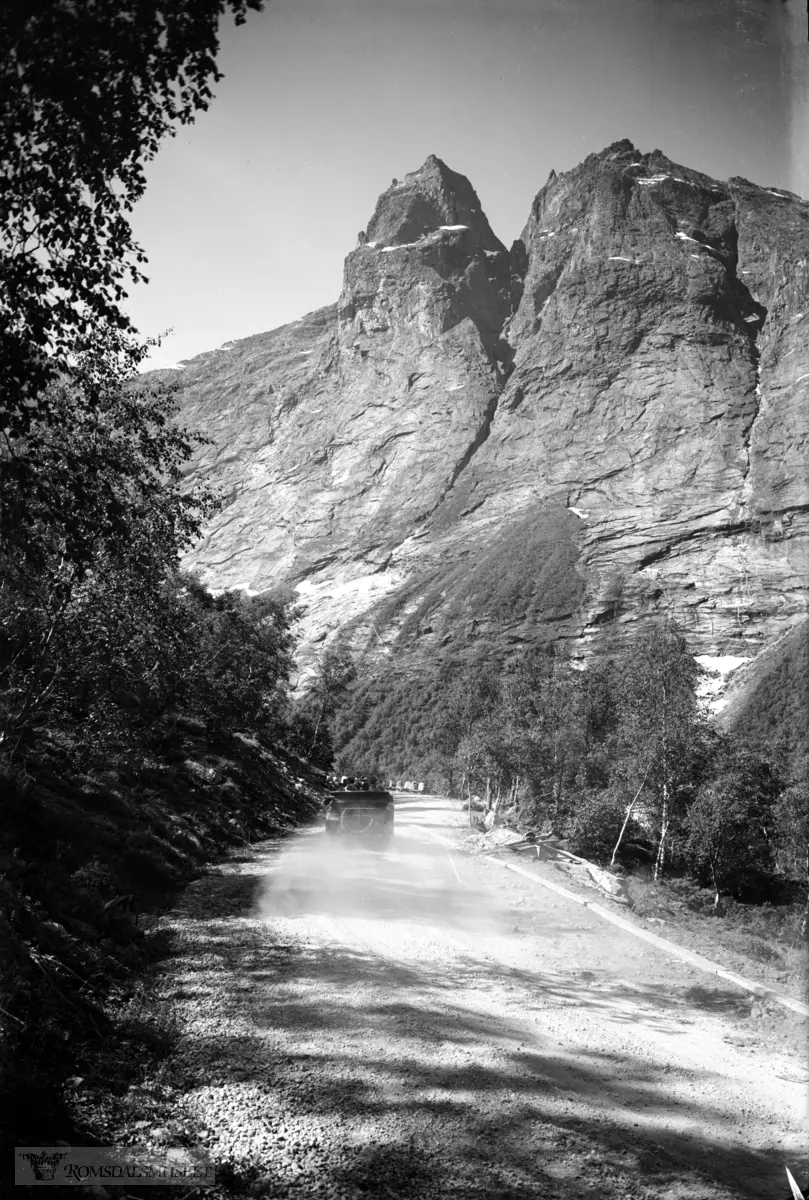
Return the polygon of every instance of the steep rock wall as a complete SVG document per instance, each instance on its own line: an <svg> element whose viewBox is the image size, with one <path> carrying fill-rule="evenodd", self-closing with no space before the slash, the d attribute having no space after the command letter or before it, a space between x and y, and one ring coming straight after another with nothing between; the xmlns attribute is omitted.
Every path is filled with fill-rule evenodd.
<svg viewBox="0 0 809 1200"><path fill-rule="evenodd" d="M551 178L535 200L522 240L529 260L522 300L506 332L515 349L514 368L487 441L459 484L454 503L462 514L477 497L476 516L516 511L542 497L564 502L581 516L584 527L581 564L589 583L581 626L591 632L604 620L633 624L641 614L666 610L688 625L706 647L734 639L754 650L806 610L806 537L807 433L805 320L809 320L805 264L809 242L809 206L736 180L725 186L670 162L662 154L640 155L627 143L619 143L567 175Z"/></svg>
<svg viewBox="0 0 809 1200"><path fill-rule="evenodd" d="M285 327L190 361L182 376L183 419L215 439L195 460L194 471L221 484L226 504L190 561L212 586L264 590L284 581L310 606L303 630L311 644L350 624L357 644L430 656L473 641L515 645L549 635L585 645L606 626L619 637L663 612L688 625L696 652L750 657L807 613L809 208L800 198L735 179L722 183L620 141L540 189L520 240L507 252L492 232L470 183L434 157L387 190L347 259L339 303ZM500 627L490 599L496 591L509 614ZM549 556L562 565L555 576L542 566Z"/></svg>
<svg viewBox="0 0 809 1200"><path fill-rule="evenodd" d="M216 444L198 453L193 470L220 485L225 505L190 562L212 586L264 590L281 581L299 581L325 571L345 580L380 571L393 552L437 507L487 431L505 376L500 356L511 352L499 335L511 308L509 254L493 235L470 184L433 159L382 196L370 226L346 261L343 288L338 304L271 333L235 343L186 363L182 376L182 418L187 424L204 429Z"/></svg>

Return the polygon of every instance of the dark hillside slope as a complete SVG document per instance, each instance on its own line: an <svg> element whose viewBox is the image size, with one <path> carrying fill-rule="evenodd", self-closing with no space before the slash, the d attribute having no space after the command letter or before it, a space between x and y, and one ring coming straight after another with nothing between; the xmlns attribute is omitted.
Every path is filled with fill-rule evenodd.
<svg viewBox="0 0 809 1200"><path fill-rule="evenodd" d="M489 528L487 537L432 566L432 571L414 577L390 599L381 601L374 619L377 628L389 630L388 644L398 653L439 654L448 661L467 656L469 643L476 643L477 652L501 657L520 645L575 634L576 619L585 591L586 581L579 569L582 522L568 510L559 506L537 504L513 519Z"/></svg>
<svg viewBox="0 0 809 1200"><path fill-rule="evenodd" d="M582 521L565 507L538 504L517 518L491 530L489 539L424 573L378 605L371 629L362 617L345 625L340 639L352 649L359 676L358 683L338 712L333 739L342 759L359 773L429 777L437 788L443 786L446 777L438 770L434 729L441 716L447 692L458 673L474 665L505 666L527 648L563 644L576 633L576 617L587 585L579 567ZM617 592L613 604L621 604Z"/></svg>
<svg viewBox="0 0 809 1200"><path fill-rule="evenodd" d="M809 619L798 625L765 654L759 656L737 679L727 707L721 714L721 724L750 741L760 740L779 745L791 757L809 754Z"/></svg>
<svg viewBox="0 0 809 1200"><path fill-rule="evenodd" d="M138 1071L139 1054L154 1051L154 1036L131 1019L126 1003L160 946L151 932L150 916L211 860L235 844L276 834L310 819L317 809L317 783L295 759L288 760L254 740L225 734L212 745L201 722L183 717L166 730L162 743L150 752L133 749L103 765L77 765L73 747L62 738L43 739L36 756L30 756L25 771L7 768L0 784L5 792L0 848L0 938L3 947L2 986L6 1033L0 1058L0 1091L4 1144L52 1143L71 1136L69 1115L62 1098L64 1079L78 1076L101 1097L127 1087L126 1069ZM86 1146L104 1131L90 1128L79 1131Z"/></svg>

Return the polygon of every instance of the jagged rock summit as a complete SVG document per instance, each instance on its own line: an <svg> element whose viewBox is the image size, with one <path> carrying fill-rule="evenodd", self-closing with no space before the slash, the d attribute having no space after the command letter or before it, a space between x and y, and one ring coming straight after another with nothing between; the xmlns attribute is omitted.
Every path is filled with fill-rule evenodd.
<svg viewBox="0 0 809 1200"><path fill-rule="evenodd" d="M473 243L484 251L499 252L505 249L492 232L477 195L467 178L451 170L440 158L430 155L420 169L407 175L401 181L394 179L392 185L380 197L366 233L367 240L376 246L385 247L413 243L426 236L461 228L468 232Z"/></svg>
<svg viewBox="0 0 809 1200"><path fill-rule="evenodd" d="M189 361L182 376L182 418L215 440L199 452L193 470L220 483L226 503L189 561L213 587L293 588L309 607L304 629L311 644L342 628L371 653L399 652L425 661L487 647L502 653L536 639L564 639L577 649L609 632L622 637L664 612L687 626L696 652L743 662L806 617L808 572L809 205L797 196L735 178L722 183L620 140L567 173L551 175L534 200L523 235L508 252L493 234L471 184L435 157L382 194L370 223L347 258L339 303L284 327Z"/></svg>

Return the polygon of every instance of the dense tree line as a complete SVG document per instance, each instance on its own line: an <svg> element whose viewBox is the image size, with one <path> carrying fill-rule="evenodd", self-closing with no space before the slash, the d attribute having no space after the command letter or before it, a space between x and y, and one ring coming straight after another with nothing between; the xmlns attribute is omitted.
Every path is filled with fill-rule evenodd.
<svg viewBox="0 0 809 1200"><path fill-rule="evenodd" d="M468 798L477 795L486 807L513 813L525 824L570 838L580 852L610 863L629 853L643 853L658 879L668 867L689 870L714 891L717 906L723 893L752 894L755 886L779 876L809 882L809 779L806 761L717 731L699 697L700 669L676 624L665 622L620 654L594 659L585 670L562 655L535 649L506 664L483 660L427 682L392 680L386 696L379 680L357 682L336 715L335 740L342 770L383 775L426 775L431 786ZM417 740L412 740L413 700L406 690L419 694L421 728Z"/></svg>
<svg viewBox="0 0 809 1200"><path fill-rule="evenodd" d="M179 560L216 503L208 492L186 488L181 469L200 439L175 425L173 396L165 389L139 386L134 372L142 352L125 339L107 337L79 358L70 375L49 385L46 410L31 417L25 434L5 437L0 499L8 517L0 538L0 753L16 762L26 757L44 729L69 734L78 753L108 752L147 738L173 714L191 712L205 719L211 734L242 728L282 734L292 647L289 610L272 601L229 594L215 596L179 570ZM37 463L33 485L28 464Z"/></svg>
<svg viewBox="0 0 809 1200"><path fill-rule="evenodd" d="M178 426L172 393L143 383L135 373L143 349L109 331L47 385L46 403L29 417L24 431L6 431L0 450L0 504L6 517L0 532L0 935L5 951L0 976L6 1035L0 1042L0 1100L32 1133L43 1109L56 1114L55 1083L72 1070L87 1038L114 1033L101 999L116 980L143 967L145 951L128 917L126 894L155 904L225 846L313 812L310 800L296 791L277 747L293 740L294 725L288 689L293 647L291 608L270 598L211 592L180 569L181 557L216 504L209 492L189 489L182 471L199 438Z"/></svg>
<svg viewBox="0 0 809 1200"><path fill-rule="evenodd" d="M755 687L734 703L733 728L740 734L752 739L776 743L792 757L809 756L809 619L804 618L762 654L756 664L757 678Z"/></svg>
<svg viewBox="0 0 809 1200"><path fill-rule="evenodd" d="M338 643L325 649L316 659L299 684L294 702L291 706L286 728L286 745L318 768L328 770L332 765L334 756L333 727L337 712L349 693L349 688L356 678L356 666L348 649Z"/></svg>
<svg viewBox="0 0 809 1200"><path fill-rule="evenodd" d="M142 278L143 253L133 240L128 215L146 188L145 168L165 139L207 107L213 97L220 19L229 12L239 24L262 0L210 0L100 6L87 0L41 4L8 3L0 17L5 52L0 70L0 159L4 179L0 212L0 757L25 765L44 730L59 731L81 755L149 739L171 714L193 711L203 717L212 735L241 725L282 736L289 727L286 682L291 662L290 611L280 604L232 595L213 596L178 570L181 558L215 508L211 493L185 487L182 469L201 438L177 427L171 393L136 380L148 348L137 341L122 306L125 282Z"/></svg>

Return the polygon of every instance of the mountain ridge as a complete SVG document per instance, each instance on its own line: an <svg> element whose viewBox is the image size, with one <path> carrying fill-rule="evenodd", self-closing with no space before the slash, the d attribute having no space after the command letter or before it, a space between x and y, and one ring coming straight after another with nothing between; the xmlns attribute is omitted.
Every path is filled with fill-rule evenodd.
<svg viewBox="0 0 809 1200"><path fill-rule="evenodd" d="M472 185L434 156L386 190L346 262L339 301L286 326L187 362L181 374L181 418L214 438L192 463L193 477L219 480L227 501L189 562L212 587L292 588L310 609L303 621L304 662L341 630L370 655L384 642L397 653L461 654L487 638L505 652L531 640L562 639L578 654L602 638L630 636L652 618L672 615L685 627L697 653L750 658L806 615L809 482L805 466L807 443L809 205L798 197L735 177L723 183L621 140L548 181L535 196L521 237L507 251L492 232ZM496 559L504 579L513 577L502 547L511 546L516 596L526 594L514 641L503 646L485 601L474 589L449 620L442 608L440 580L452 575L454 594ZM535 548L558 536L568 584L545 611L518 582L521 539ZM425 619L401 641L401 613L409 605Z"/></svg>

